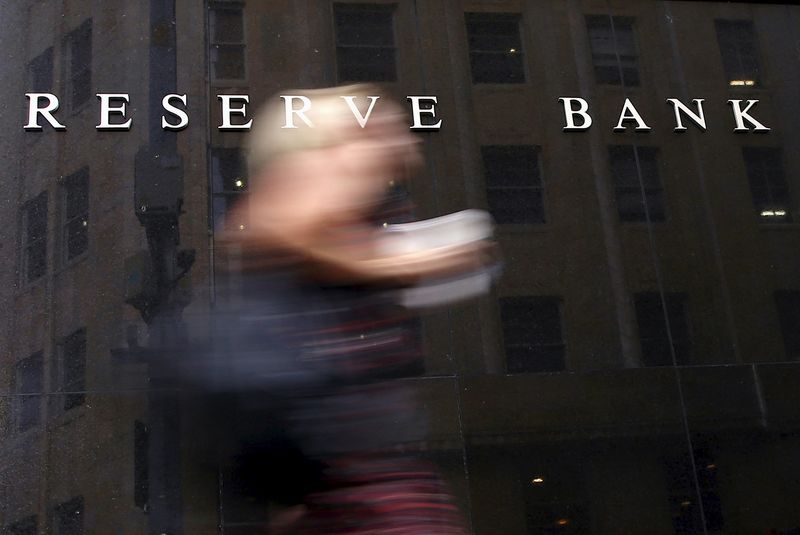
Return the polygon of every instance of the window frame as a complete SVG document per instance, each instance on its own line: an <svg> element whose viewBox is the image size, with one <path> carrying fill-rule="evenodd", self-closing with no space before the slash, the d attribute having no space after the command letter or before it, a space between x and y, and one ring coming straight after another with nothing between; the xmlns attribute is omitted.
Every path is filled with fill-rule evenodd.
<svg viewBox="0 0 800 535"><path fill-rule="evenodd" d="M398 67L398 54L400 50L397 45L397 3L342 2L332 2L332 12L333 40L335 78L338 84L353 83L368 83L393 84L400 81L400 75ZM391 46L362 44L341 44L337 15L337 10L364 11L390 13ZM355 79L342 76L341 58L340 49L357 49L390 50L392 61L392 72L393 76L388 79L378 79L371 77L360 79Z"/></svg>
<svg viewBox="0 0 800 535"><path fill-rule="evenodd" d="M211 206L211 224L213 230L237 230L230 227L228 219L229 210L234 200L236 204L247 202L249 192L249 183L245 159L240 148L236 147L211 147L209 157L209 173L211 184L210 200ZM222 154L226 154L229 157L234 156L238 159L239 174L244 184L240 190L225 189L226 180L221 168ZM219 199L223 199L225 203L225 209L221 213L221 222L217 217L218 213L216 203ZM239 230L244 230L248 223L246 216L244 221L239 221ZM222 189L215 188L218 180Z"/></svg>
<svg viewBox="0 0 800 535"><path fill-rule="evenodd" d="M59 178L59 210L60 214L59 237L59 261L62 266L72 264L88 254L89 250L89 226L91 187L90 170L88 166L84 166L77 171L67 176ZM85 181L85 208L75 216L69 217L69 199L70 189L78 180ZM71 257L69 248L70 244L70 225L76 221L80 221L83 216L83 227L85 234L85 248Z"/></svg>
<svg viewBox="0 0 800 535"><path fill-rule="evenodd" d="M38 532L38 517L35 513L27 516L20 518L15 521L2 527L0 531L3 535L36 535Z"/></svg>
<svg viewBox="0 0 800 535"><path fill-rule="evenodd" d="M623 225L655 223L659 224L666 223L669 219L665 186L661 176L661 152L658 147L633 144L617 144L608 146L608 166L614 193L614 201L619 223ZM620 178L615 167L614 153L621 153L623 149L630 149L635 168L637 157L639 162L638 170L642 171L641 182L637 172L635 185L620 184ZM641 218L632 219L630 213L623 214L620 201L621 193L636 192L639 198L644 194L644 203L642 209ZM647 185L647 179L644 175L642 163L645 159L644 154L653 155L651 164L656 173L654 178L659 186ZM652 197L660 200L661 217L654 219L652 207L657 206L650 202Z"/></svg>
<svg viewBox="0 0 800 535"><path fill-rule="evenodd" d="M85 501L83 496L79 495L72 498L66 501L53 506L51 510L51 524L53 535L83 535L85 532ZM72 533L62 533L63 524L61 523L70 513L80 520L78 534Z"/></svg>
<svg viewBox="0 0 800 535"><path fill-rule="evenodd" d="M213 84L237 86L245 84L248 79L249 71L247 63L247 32L244 2L234 0L230 1L216 0L209 3L208 8L208 36L209 74ZM219 46L231 48L235 47L241 51L242 61L242 76L234 78L217 77L215 62L213 55L215 46L219 50ZM219 11L235 11L240 14L241 22L241 40L226 40L216 41L216 24L215 13Z"/></svg>
<svg viewBox="0 0 800 535"><path fill-rule="evenodd" d="M13 371L14 399L12 406L12 428L16 434L21 434L40 426L42 422L42 393L44 389L44 353L41 349L14 363ZM24 368L32 364L38 366L38 384L31 387L24 386ZM23 423L22 419L28 404L36 406L36 415L33 421Z"/></svg>
<svg viewBox="0 0 800 535"><path fill-rule="evenodd" d="M57 381L61 412L66 412L74 408L84 405L86 401L86 378L88 347L87 329L82 327L61 338L57 346ZM69 368L67 360L70 355L67 354L69 344L74 338L82 342L82 351L76 356L80 360L79 367L81 372L79 378L68 378L68 372Z"/></svg>
<svg viewBox="0 0 800 535"><path fill-rule="evenodd" d="M525 144L489 144L480 146L480 152L487 204L498 225L526 227L540 226L548 224L546 186L542 163L543 153L541 145ZM538 185L498 186L489 186L489 166L487 160L487 153L493 150L512 149L524 149L531 149L531 153L534 157L538 176ZM501 190L521 190L537 192L541 208L541 220L514 221L504 222L499 219L496 212L491 209L490 192Z"/></svg>
<svg viewBox="0 0 800 535"><path fill-rule="evenodd" d="M564 302L561 296L551 295L511 295L502 297L498 301L500 325L500 334L504 356L505 374L516 375L546 373L560 373L568 370L568 346L565 334L564 311ZM534 345L528 344L509 342L507 329L508 319L503 317L506 306L511 305L536 305L537 303L549 306L555 306L559 330L558 336L560 341L547 342ZM527 367L523 370L512 370L508 347L516 348L530 346L534 354L538 350L558 350L561 366L557 369L531 369Z"/></svg>
<svg viewBox="0 0 800 535"><path fill-rule="evenodd" d="M50 46L32 59L27 65L28 83L28 88L30 92L45 93L52 93L55 81L54 70L55 66L54 47ZM49 61L49 72L47 75L49 78L49 84L45 87L40 87L37 83L37 74L38 76L37 68L42 61Z"/></svg>
<svg viewBox="0 0 800 535"><path fill-rule="evenodd" d="M777 225L789 224L793 222L793 196L789 183L786 179L786 169L784 163L784 152L782 147L762 146L742 146L742 157L753 209L760 224ZM766 192L768 197L768 205L759 206L756 202L754 180L757 179L761 182L757 185ZM785 193L783 200L785 206L777 206L778 202L773 198L773 191L782 189ZM770 171L777 171L782 181L782 186L778 187L771 183L770 176ZM753 173L755 165L759 168L760 176ZM764 219L767 217L779 217L782 219ZM777 214L781 211L785 211L783 216ZM747 159L749 154L753 159ZM766 162L773 157L772 161Z"/></svg>
<svg viewBox="0 0 800 535"><path fill-rule="evenodd" d="M531 76L528 71L524 29L525 14L520 12L468 11L464 13L465 29L467 44L468 60L470 71L470 79L473 85L490 86L509 86L513 87L528 84ZM510 51L473 49L470 45L471 38L470 25L470 18L476 18L482 15L488 19L494 17L499 18L504 17L509 18L508 22L514 22L517 30L516 37L519 43L519 49L513 52L514 57L518 57L520 64L520 78L515 80L506 80L502 81L494 80L481 81L476 79L474 58L479 55L502 55L511 53Z"/></svg>
<svg viewBox="0 0 800 535"><path fill-rule="evenodd" d="M739 89L750 90L764 87L764 77L757 31L753 19L736 19L714 18L714 25L718 48L720 55L722 70L727 86L733 90ZM745 25L751 33L752 41L752 54L755 67L755 76L747 79L741 53L743 41L737 38L739 34L734 26ZM735 58L743 76L735 79L728 70L725 52L731 50L723 47L721 31L732 32L728 37L733 36ZM753 84L747 84L750 80ZM741 84L733 82L742 82Z"/></svg>
<svg viewBox="0 0 800 535"><path fill-rule="evenodd" d="M48 190L44 190L23 204L20 210L19 269L18 283L20 287L32 284L46 276L48 271L48 267L49 209ZM41 202L43 206L41 216L43 220L42 236L31 237L31 218L35 210L36 205ZM31 276L31 252L36 246L41 246L42 250L43 265L41 273Z"/></svg>
<svg viewBox="0 0 800 535"><path fill-rule="evenodd" d="M641 353L641 366L649 368L690 365L693 357L693 340L689 306L689 295L684 292L664 292L662 301L662 294L657 291L635 292L634 299L634 311L636 319L637 331ZM640 304L644 299L653 299L655 303L646 303L650 305L655 304L658 310L660 323L665 337L663 340L653 336L643 337ZM646 341L654 343L665 343L669 352L669 362L661 364L657 363L647 363L645 353ZM685 332L685 339L676 337L676 326L675 317L669 316L669 325L665 320L663 313L665 303L669 315L672 306L678 305L681 311L682 318L684 323L681 327ZM675 354L675 363L672 362L672 350ZM681 347L685 347L685 353L680 352ZM672 341L672 348L669 348L670 340Z"/></svg>
<svg viewBox="0 0 800 535"><path fill-rule="evenodd" d="M589 51L596 85L625 88L629 89L641 87L642 83L641 62L640 63L641 51L637 36L636 25L636 17L606 14L586 14L585 21ZM614 50L612 61L619 79L619 84L601 78L598 73L598 69L609 65L598 65L597 57L609 54L596 51L592 38L591 26L599 26L600 21L608 21L609 39L613 42ZM634 54L623 54L619 47L619 30L621 26L630 26L631 40ZM635 83L626 83L625 69L635 69L636 77ZM626 59L631 65L625 64Z"/></svg>
<svg viewBox="0 0 800 535"><path fill-rule="evenodd" d="M82 22L64 37L64 66L66 75L63 82L65 97L68 103L68 108L72 113L76 113L86 107L92 99L93 64L94 60L94 40L93 19L90 17ZM88 34L88 60L78 70L74 69L74 57L78 40L84 32ZM76 102L75 97L76 79L80 76L88 74L88 78L85 99Z"/></svg>
<svg viewBox="0 0 800 535"><path fill-rule="evenodd" d="M781 333L786 359L790 361L800 361L800 290L776 290L774 294L776 313L778 320L778 326ZM793 317L784 315L787 310L795 316Z"/></svg>

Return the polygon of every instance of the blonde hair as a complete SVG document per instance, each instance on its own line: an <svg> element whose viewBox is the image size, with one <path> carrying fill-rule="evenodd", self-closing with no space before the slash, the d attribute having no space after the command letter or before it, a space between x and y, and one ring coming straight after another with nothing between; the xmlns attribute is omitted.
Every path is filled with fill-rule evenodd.
<svg viewBox="0 0 800 535"><path fill-rule="evenodd" d="M354 116L343 96L353 96L360 101L370 96L380 96L379 87L368 84L354 84L350 85L318 89L281 91L280 95L301 95L310 99L311 107L305 114L312 123L313 127L296 117L294 121L295 128L283 128L286 110L284 100L275 95L263 107L254 119L246 147L248 169L250 177L254 177L278 158L292 152L316 149L338 145L355 137L359 129ZM380 102L376 102L373 112L377 113Z"/></svg>

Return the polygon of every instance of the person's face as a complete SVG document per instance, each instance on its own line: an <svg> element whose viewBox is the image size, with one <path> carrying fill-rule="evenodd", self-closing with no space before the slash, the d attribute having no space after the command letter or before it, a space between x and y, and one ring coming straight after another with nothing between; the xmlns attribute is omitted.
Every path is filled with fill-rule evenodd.
<svg viewBox="0 0 800 535"><path fill-rule="evenodd" d="M371 200L375 200L383 195L391 181L399 181L405 179L408 173L422 163L420 140L410 132L405 118L397 107L373 115L364 129L356 126L358 130L351 141L345 142L340 148L340 161L350 175L363 186L365 195L371 196Z"/></svg>

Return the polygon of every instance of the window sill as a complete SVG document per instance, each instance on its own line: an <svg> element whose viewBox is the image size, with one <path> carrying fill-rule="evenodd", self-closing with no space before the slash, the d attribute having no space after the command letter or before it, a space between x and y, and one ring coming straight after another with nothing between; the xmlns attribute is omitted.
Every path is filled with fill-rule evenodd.
<svg viewBox="0 0 800 535"><path fill-rule="evenodd" d="M764 95L770 93L769 88L762 84L755 86L732 86L726 83L724 87L731 93L737 95L742 95L753 94Z"/></svg>
<svg viewBox="0 0 800 535"><path fill-rule="evenodd" d="M800 230L800 223L796 222L782 223L758 222L758 227L760 231L785 230L791 230L795 231Z"/></svg>
<svg viewBox="0 0 800 535"><path fill-rule="evenodd" d="M54 272L54 276L57 277L69 270L85 261L89 256L87 247L87 250L69 260L65 260Z"/></svg>
<svg viewBox="0 0 800 535"><path fill-rule="evenodd" d="M21 297L26 294L33 293L39 289L43 289L47 279L48 275L45 274L29 282L18 283L18 284L14 293L14 297L17 298Z"/></svg>
<svg viewBox="0 0 800 535"><path fill-rule="evenodd" d="M58 414L51 418L48 427L50 430L71 424L79 419L84 418L89 408L85 400L84 403L78 406L73 407L65 411L62 404L58 408ZM58 400L63 404L63 399Z"/></svg>

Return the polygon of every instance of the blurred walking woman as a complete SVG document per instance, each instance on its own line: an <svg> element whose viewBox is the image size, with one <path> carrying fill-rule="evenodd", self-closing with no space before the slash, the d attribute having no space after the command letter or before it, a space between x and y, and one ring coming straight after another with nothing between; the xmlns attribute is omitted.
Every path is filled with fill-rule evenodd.
<svg viewBox="0 0 800 535"><path fill-rule="evenodd" d="M242 272L253 314L237 317L237 323L250 325L254 361L245 359L244 376L269 395L288 387L284 424L294 452L316 468L288 475L286 485L275 483L278 489L292 489L294 495L285 503L297 503L273 523L273 532L300 534L465 534L461 516L435 469L412 457L398 454L403 443L424 441L424 418L416 409L409 383L398 379L418 374L423 367L413 319L391 300L388 290L414 285L429 278L473 270L485 263L483 246L473 244L391 256L380 253L381 224L392 214L385 200L389 187L421 163L418 140L410 134L407 121L399 105L383 97L375 103L367 124L362 128L342 96L350 95L363 115L369 107L368 95L380 95L376 87L354 86L290 92L310 97L311 107L306 113L313 127L295 117L295 128L284 128L284 102L276 98L255 119L248 146L249 200L236 208L249 223L244 231L234 233L229 244L242 250ZM310 479L300 486L293 476ZM256 455L270 455L256 447ZM259 367L269 358L266 371ZM249 476L261 477L256 469Z"/></svg>

